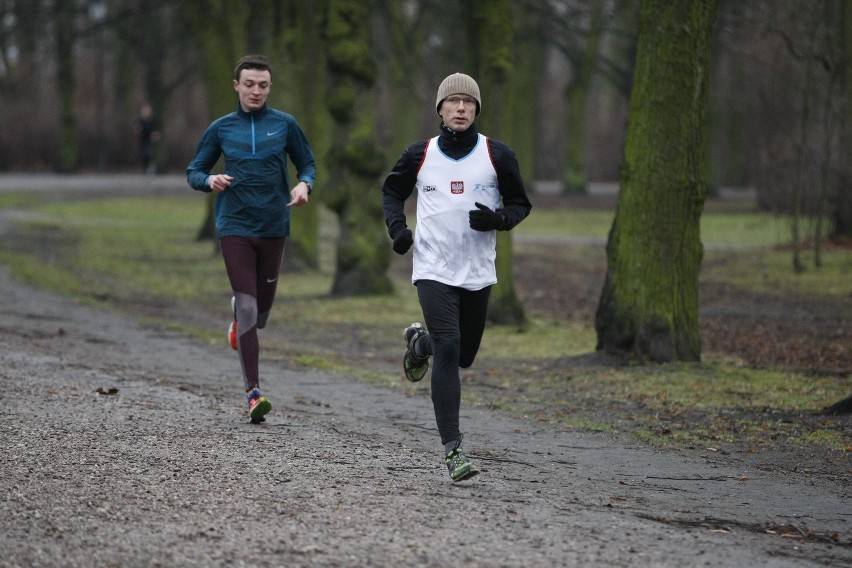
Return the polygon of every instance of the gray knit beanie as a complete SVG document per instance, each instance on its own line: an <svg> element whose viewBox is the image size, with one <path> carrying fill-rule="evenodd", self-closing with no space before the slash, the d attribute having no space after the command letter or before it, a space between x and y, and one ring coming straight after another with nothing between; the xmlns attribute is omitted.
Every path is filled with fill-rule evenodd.
<svg viewBox="0 0 852 568"><path fill-rule="evenodd" d="M438 89L436 103L436 110L440 115L440 109L442 101L449 96L455 94L463 94L472 97L476 100L477 104L476 117L481 112L481 99L479 87L475 80L471 77L465 74L459 73L455 73L448 76L443 80Z"/></svg>

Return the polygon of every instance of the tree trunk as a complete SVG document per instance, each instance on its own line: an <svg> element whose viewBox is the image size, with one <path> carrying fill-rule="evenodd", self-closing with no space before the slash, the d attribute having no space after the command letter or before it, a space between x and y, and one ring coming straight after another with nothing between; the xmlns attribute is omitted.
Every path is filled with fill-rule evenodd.
<svg viewBox="0 0 852 568"><path fill-rule="evenodd" d="M791 223L792 257L792 265L794 272L799 273L804 272L805 268L801 258L799 247L802 240L801 230L803 199L806 184L810 184L809 175L806 171L808 164L808 154L811 113L814 95L815 44L820 18L814 14L809 14L810 19L806 38L807 46L804 57L805 73L805 79L802 86L802 100L799 136L797 154L796 178L793 185L791 199L792 204Z"/></svg>
<svg viewBox="0 0 852 568"><path fill-rule="evenodd" d="M329 4L326 33L328 45L327 66L329 74L327 102L334 124L328 163L332 173L322 195L323 201L339 216L340 232L337 247L336 271L331 292L333 296L354 296L393 293L392 283L386 273L390 265L390 252L384 227L382 206L375 194L381 175L385 168L384 158L378 147L374 114L374 87L376 71L370 47L371 5L358 0L332 0Z"/></svg>
<svg viewBox="0 0 852 568"><path fill-rule="evenodd" d="M571 194L585 194L588 181L586 171L586 144L588 139L586 132L587 103L592 80L595 74L603 29L604 6L602 0L595 0L588 3L589 21L585 48L582 52L582 56L573 61L575 70L574 77L566 92L566 121L565 125L566 143L565 192Z"/></svg>
<svg viewBox="0 0 852 568"><path fill-rule="evenodd" d="M72 0L57 0L55 4L56 16L56 33L57 77L60 105L60 149L57 168L60 172L67 173L75 171L77 167L78 148L76 138L76 124L74 102L75 81L74 76L74 48L75 32L74 23L76 19L75 4Z"/></svg>
<svg viewBox="0 0 852 568"><path fill-rule="evenodd" d="M841 18L842 56L841 80L842 97L844 110L841 131L841 141L843 173L841 177L836 200L833 209L833 227L831 233L833 238L852 239L852 5L848 2L840 2Z"/></svg>
<svg viewBox="0 0 852 568"><path fill-rule="evenodd" d="M822 122L822 147L820 159L820 169L817 204L817 213L815 217L813 246L815 267L822 268L822 247L824 218L829 211L828 206L828 198L832 181L831 164L832 166L835 134L835 128L841 118L836 110L835 90L840 80L840 63L833 57L828 63L828 86L821 100L823 105ZM823 5L825 11L824 16L828 22L838 17L837 7L827 3Z"/></svg>
<svg viewBox="0 0 852 568"><path fill-rule="evenodd" d="M550 114L542 109L541 96L542 87L548 79L546 66L542 63L550 45L545 35L538 32L543 26L544 17L540 12L527 10L523 4L513 3L513 29L516 35L513 39L513 68L509 86L508 104L504 109L503 115L508 119L506 141L512 146L518 160L523 178L529 185L528 190L532 190L532 183L536 179L537 161L543 159L542 152L538 151L537 145L542 135L539 125L543 114ZM506 108L523 108L524 112L505 112Z"/></svg>
<svg viewBox="0 0 852 568"><path fill-rule="evenodd" d="M201 49L202 67L201 73L206 87L205 91L208 98L208 107L211 119L235 110L238 99L231 85L232 71L236 61L247 51L246 30L238 24L249 21L247 4L236 0L192 0L182 4L182 18L197 38ZM219 246L215 226L215 207L216 193L209 193L205 201L205 215L196 237L199 240L212 239L214 243L214 254L219 254ZM228 32L223 34L221 26L222 21L236 22L228 26ZM206 14L206 17L198 17L198 14Z"/></svg>
<svg viewBox="0 0 852 568"><path fill-rule="evenodd" d="M698 273L703 253L698 226L707 192L705 149L709 47L715 12L715 0L643 0L633 90L630 98L629 119L619 201L607 245L607 274L596 316L597 348L658 362L700 360L701 353L698 326Z"/></svg>
<svg viewBox="0 0 852 568"><path fill-rule="evenodd" d="M297 118L316 155L320 147L319 140L322 131L320 123L323 83L321 76L317 71L324 65L322 57L321 16L324 12L324 6L317 2L294 1L291 8L293 20L284 22L280 32L289 53L293 77L311 77L306 81L295 81L292 90L298 101L299 114ZM312 202L308 207L294 208L291 212L291 234L288 240L282 270L293 272L319 268L319 215L323 180L318 177L316 191L310 198Z"/></svg>
<svg viewBox="0 0 852 568"><path fill-rule="evenodd" d="M491 322L504 325L512 325L524 327L527 321L523 304L517 294L514 283L513 240L510 232L497 232L497 250L496 269L498 283L493 287L489 307L488 318Z"/></svg>
<svg viewBox="0 0 852 568"><path fill-rule="evenodd" d="M512 55L512 36L510 4L508 0L499 0L487 3L471 3L472 16L469 20L469 39L473 47L471 51L476 56L477 80L484 100L483 105L487 110L482 118L476 119L484 124L482 132L497 139L502 138L506 125L503 120L506 106L507 86L513 70ZM513 272L513 247L510 233L498 232L496 266L498 281L491 293L488 319L494 323L523 325L527 322L522 304L515 290Z"/></svg>

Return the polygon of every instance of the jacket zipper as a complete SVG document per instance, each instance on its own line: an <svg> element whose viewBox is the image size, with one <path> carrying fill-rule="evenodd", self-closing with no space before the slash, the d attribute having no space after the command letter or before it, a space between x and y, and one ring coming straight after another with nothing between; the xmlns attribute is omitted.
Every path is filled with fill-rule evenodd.
<svg viewBox="0 0 852 568"><path fill-rule="evenodd" d="M251 115L251 122L252 144L252 156L256 155L255 131L255 124L254 117L255 116Z"/></svg>

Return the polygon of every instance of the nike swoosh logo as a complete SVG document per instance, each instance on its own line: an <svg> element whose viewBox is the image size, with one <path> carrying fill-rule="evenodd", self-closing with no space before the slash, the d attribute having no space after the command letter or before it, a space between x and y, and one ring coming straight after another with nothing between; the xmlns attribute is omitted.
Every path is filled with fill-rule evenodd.
<svg viewBox="0 0 852 568"><path fill-rule="evenodd" d="M271 279L267 278L266 282L268 283L272 283L276 281L277 279L278 278L273 278Z"/></svg>
<svg viewBox="0 0 852 568"><path fill-rule="evenodd" d="M267 135L268 136L273 136L278 134L283 131L281 130L277 130L279 131L269 132L268 130Z"/></svg>

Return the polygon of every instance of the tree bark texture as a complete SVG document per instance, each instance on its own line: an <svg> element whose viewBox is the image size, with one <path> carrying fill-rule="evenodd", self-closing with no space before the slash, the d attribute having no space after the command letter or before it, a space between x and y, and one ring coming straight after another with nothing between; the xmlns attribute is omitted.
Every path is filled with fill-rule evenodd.
<svg viewBox="0 0 852 568"><path fill-rule="evenodd" d="M310 79L294 81L292 92L298 100L299 113L296 117L307 137L315 154L319 158L323 128L320 121L322 96L325 86L321 71L324 67L322 35L322 18L327 11L322 2L305 2L293 1L287 13L291 19L282 21L282 29L278 34L289 56L286 74ZM321 175L317 177L316 192L311 195L309 206L291 209L291 234L288 240L282 270L292 272L319 268L319 215L323 181Z"/></svg>
<svg viewBox="0 0 852 568"><path fill-rule="evenodd" d="M390 249L387 242L381 203L376 197L380 177L385 168L384 158L378 146L374 113L374 88L377 73L370 45L371 5L358 0L330 0L326 31L328 80L327 105L334 122L328 161L333 176L324 187L323 200L339 217L340 231L337 246L336 270L331 292L332 296L355 296L393 293L393 285L386 273L390 265Z"/></svg>
<svg viewBox="0 0 852 568"><path fill-rule="evenodd" d="M619 201L607 245L607 274L596 316L597 348L657 362L700 360L701 352L698 325L698 273L703 253L699 223L707 192L705 148L707 95L711 33L715 14L716 0L643 0L633 89L630 98L629 119Z"/></svg>
<svg viewBox="0 0 852 568"><path fill-rule="evenodd" d="M473 47L472 51L476 56L477 79L482 95L485 120L476 119L485 123L483 133L496 139L501 139L508 126L504 121L508 85L513 71L511 10L509 0L498 0L488 3L471 3L472 18L468 21L471 25L468 31ZM498 232L496 248L496 259L497 283L492 289L489 308L489 320L496 323L522 326L527 322L524 309L515 289L512 237L510 233Z"/></svg>

